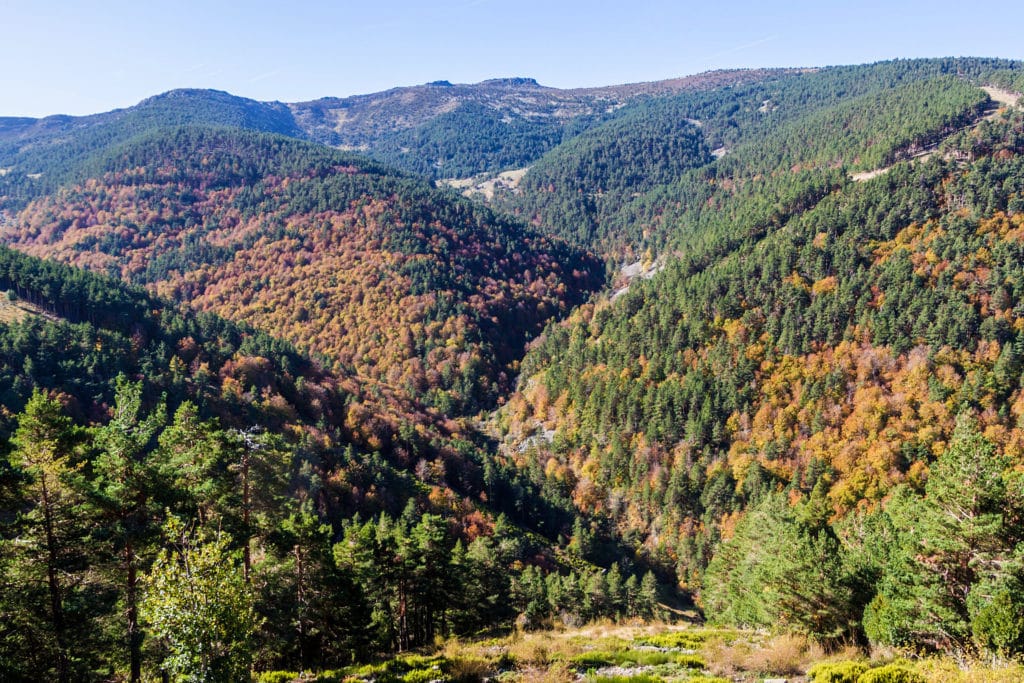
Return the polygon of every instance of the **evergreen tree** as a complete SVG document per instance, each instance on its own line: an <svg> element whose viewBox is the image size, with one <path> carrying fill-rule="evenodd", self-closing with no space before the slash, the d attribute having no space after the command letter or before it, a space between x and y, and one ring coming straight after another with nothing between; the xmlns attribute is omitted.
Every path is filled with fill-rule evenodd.
<svg viewBox="0 0 1024 683"><path fill-rule="evenodd" d="M116 562L123 591L126 642L128 653L130 682L137 683L141 680L143 634L138 620L139 574L142 557L150 550L149 545L156 530L155 496L164 490L155 476L154 464L148 457L154 445L153 441L166 420L163 403L147 414L142 407L142 382L129 382L123 376L118 378L113 418L96 431L94 441L98 452L93 465L95 473L94 491L103 519L101 523L112 547L119 557Z"/></svg>
<svg viewBox="0 0 1024 683"><path fill-rule="evenodd" d="M969 650L972 646L972 618L979 618L992 626L978 624L977 635L983 646L1005 650L1018 641L1015 635L996 637L988 635L1002 614L1011 613L1021 605L1011 589L1019 579L1021 546L1024 533L1014 521L1020 518L1022 500L1015 491L1019 479L1007 471L1008 460L977 429L973 421L963 416L958 422L952 442L932 467L923 500L904 495L890 504L890 513L903 534L876 596L865 614L865 624L869 637L880 642L896 644L923 644L936 649Z"/></svg>
<svg viewBox="0 0 1024 683"><path fill-rule="evenodd" d="M10 461L28 479L21 490L26 507L19 519L17 541L4 543L10 562L4 573L21 588L10 587L10 591L26 590L26 597L47 609L34 609L18 626L32 632L39 651L32 654L22 652L26 659L38 657L53 664L53 678L64 683L82 674L75 673L72 660L86 649L75 634L81 624L77 622L81 615L69 614L68 601L82 604L86 585L83 569L86 565L85 550L89 517L81 474L82 463L75 452L80 443L80 432L63 412L60 402L36 388L18 419ZM45 591L37 591L36 586L45 586ZM48 663L37 675L50 668Z"/></svg>

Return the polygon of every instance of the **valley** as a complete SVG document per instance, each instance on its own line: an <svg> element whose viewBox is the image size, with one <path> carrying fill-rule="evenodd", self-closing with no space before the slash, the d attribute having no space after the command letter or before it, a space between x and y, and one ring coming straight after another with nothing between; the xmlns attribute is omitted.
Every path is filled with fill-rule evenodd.
<svg viewBox="0 0 1024 683"><path fill-rule="evenodd" d="M805 69L730 70L649 83L561 91L521 77L461 85L441 81L368 95L297 103L259 102L212 90L174 90L125 108L88 117L0 118L0 615L0 670L8 680L151 680L161 672L215 671L208 680L549 681L1016 681L1024 643L1024 109L1024 63L951 57ZM194 594L217 609L197 612Z"/></svg>

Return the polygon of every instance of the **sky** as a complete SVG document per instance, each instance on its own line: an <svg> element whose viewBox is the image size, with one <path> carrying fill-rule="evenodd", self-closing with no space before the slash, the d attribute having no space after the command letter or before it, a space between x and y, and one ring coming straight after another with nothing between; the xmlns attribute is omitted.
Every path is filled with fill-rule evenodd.
<svg viewBox="0 0 1024 683"><path fill-rule="evenodd" d="M553 87L581 87L664 79L723 68L786 67L864 63L900 57L983 56L1023 59L1024 1L988 0L984 2L900 0L733 1L606 0L290 0L237 2L168 0L0 0L0 116L80 115L129 106L149 96L180 87L214 88L254 99L290 102L366 93L437 80L468 84L495 77L527 76Z"/></svg>

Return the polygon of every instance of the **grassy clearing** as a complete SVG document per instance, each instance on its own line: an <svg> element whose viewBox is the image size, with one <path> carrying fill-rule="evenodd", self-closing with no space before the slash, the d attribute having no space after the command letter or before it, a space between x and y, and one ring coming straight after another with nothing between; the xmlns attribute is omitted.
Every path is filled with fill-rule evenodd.
<svg viewBox="0 0 1024 683"><path fill-rule="evenodd" d="M803 637L748 631L659 625L629 626L599 624L583 628L515 634L504 637L469 641L449 640L430 652L396 657L382 662L351 667L300 679L323 683L470 683L487 680L502 683L652 683L663 681L684 683L753 683L781 677L795 683L1008 683L1024 680L1024 666L1017 663L973 662L963 666L948 658L901 660L896 652L880 651L870 657L853 647L829 653ZM299 678L286 672L271 672L258 676L259 683L291 683Z"/></svg>

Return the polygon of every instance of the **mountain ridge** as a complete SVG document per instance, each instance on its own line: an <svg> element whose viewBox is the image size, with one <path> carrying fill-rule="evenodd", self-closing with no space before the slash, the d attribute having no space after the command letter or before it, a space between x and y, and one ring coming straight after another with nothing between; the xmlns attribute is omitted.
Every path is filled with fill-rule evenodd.
<svg viewBox="0 0 1024 683"><path fill-rule="evenodd" d="M467 87L441 82L390 91L357 104L331 99L319 111L327 130L348 105L358 125L402 118L407 128L381 134L371 157L298 138L290 104L270 107L209 91L174 91L95 128L57 119L50 147L19 149L20 158L46 164L34 179L17 169L0 178L0 235L10 246L149 286L149 294L83 271L0 249L0 286L79 322L63 325L18 308L0 328L0 391L13 398L0 429L32 424L42 406L67 410L85 433L103 437L68 456L103 493L122 423L108 410L123 368L177 400L198 394L243 414L221 418L235 430L259 419L290 434L274 449L280 480L251 532L244 495L221 501L193 474L161 488L159 471L147 485L206 530L233 519L225 558L253 557L261 625L258 667L325 668L499 625L527 629L607 618L654 618L657 593L719 625L786 630L830 650L855 644L999 657L1024 653L1024 189L1024 114L1012 94L1024 91L1024 61L952 59L902 60L756 76L739 86L721 81L617 104L601 93L560 100L532 79L502 79ZM61 621L45 614L46 588L43 555L19 551L21 537L43 542L31 441L21 429L0 457L0 545L1 588L0 605L32 630L1 631L0 664L33 650L20 633L33 633L48 655L66 652ZM437 186L440 176L530 162L515 191L497 188L488 206ZM87 604L81 622L111 624L83 660L124 671L125 649L114 600ZM139 570L159 574L169 551L157 506L139 512ZM210 333L178 322L153 293L289 338L315 356L210 316ZM176 448L140 445L138 462L194 458L177 427L166 439ZM239 489L239 450L209 448L220 485ZM101 543L82 568L116 576L117 555ZM622 283L600 277L626 258ZM123 583L109 589L121 601L135 596ZM90 315L108 328L97 338L88 326ZM472 102L452 99L464 87L475 88ZM109 516L96 525L117 534Z"/></svg>

